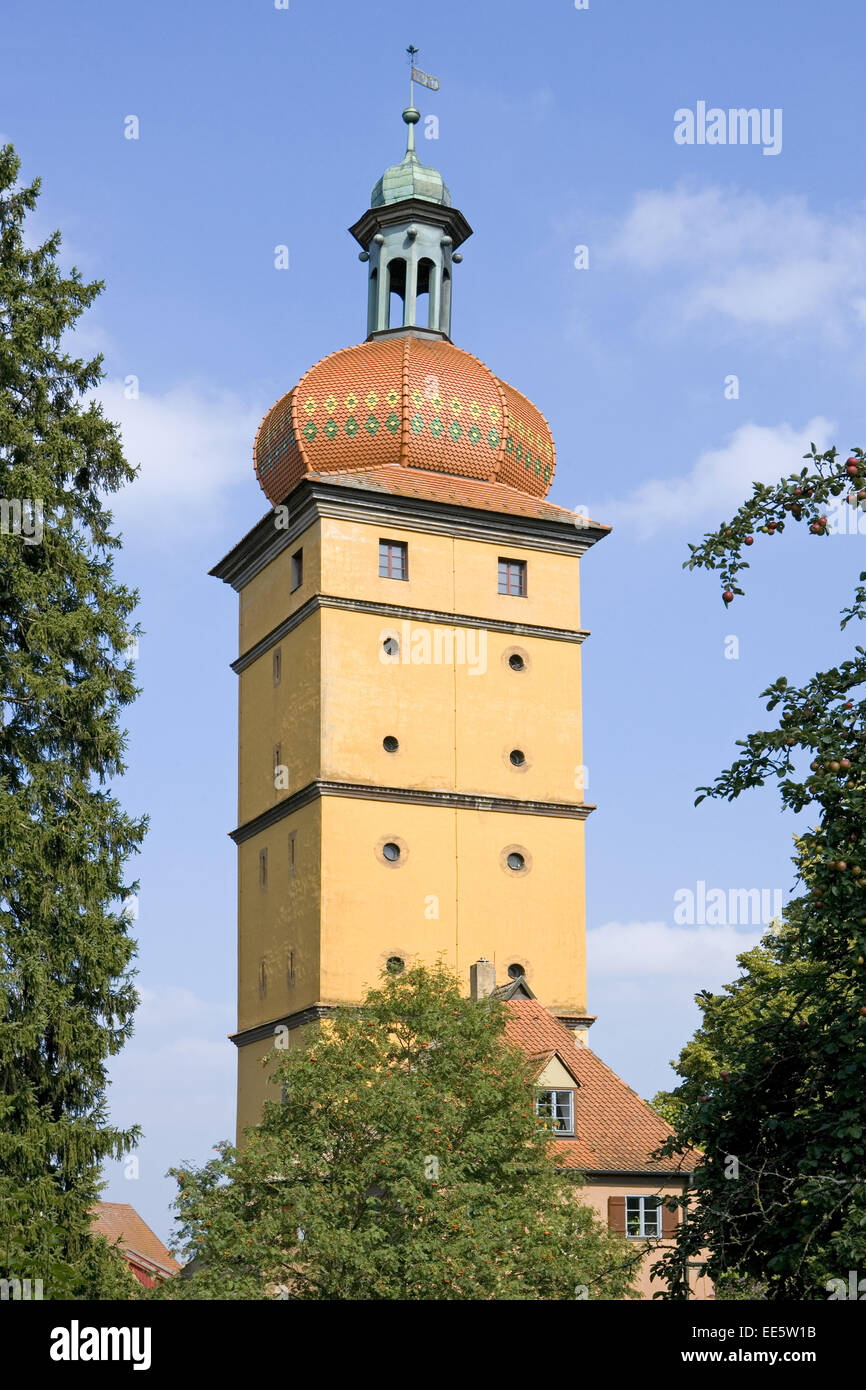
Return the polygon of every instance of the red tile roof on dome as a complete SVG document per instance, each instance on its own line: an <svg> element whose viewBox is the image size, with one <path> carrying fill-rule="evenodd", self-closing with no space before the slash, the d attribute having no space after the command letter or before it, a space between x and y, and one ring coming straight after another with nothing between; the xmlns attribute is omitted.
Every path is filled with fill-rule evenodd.
<svg viewBox="0 0 866 1390"><path fill-rule="evenodd" d="M553 1140L556 1166L590 1172L639 1172L687 1174L698 1159L694 1154L653 1161L650 1156L672 1133L666 1122L587 1047L578 1047L572 1033L535 1000L507 1001L506 1037L537 1062L536 1076L554 1051L580 1083L575 1093L576 1138Z"/></svg>
<svg viewBox="0 0 866 1390"><path fill-rule="evenodd" d="M374 340L336 351L321 359L267 413L257 433L254 449L256 476L271 502L279 505L306 474L351 471L391 465L497 483L540 498L547 494L555 471L555 449L550 429L542 413L520 392L498 379L482 361L446 340L409 335Z"/></svg>
<svg viewBox="0 0 866 1390"><path fill-rule="evenodd" d="M460 476L391 466L339 473L310 473L309 480L401 496L434 501L574 525L577 514L569 510L500 483L486 483ZM608 532L610 528L580 515L581 527Z"/></svg>

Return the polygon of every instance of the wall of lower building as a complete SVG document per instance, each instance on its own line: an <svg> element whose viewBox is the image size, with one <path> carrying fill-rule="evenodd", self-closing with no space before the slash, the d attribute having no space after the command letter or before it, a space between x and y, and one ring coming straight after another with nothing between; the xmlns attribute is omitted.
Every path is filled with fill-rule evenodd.
<svg viewBox="0 0 866 1390"><path fill-rule="evenodd" d="M655 1195L681 1197L684 1189L680 1182L660 1182L654 1177L641 1178L630 1178L621 1182L602 1179L588 1181L584 1191L584 1200L595 1209L604 1223L608 1223L609 1197L644 1196ZM645 1250L634 1285L643 1299L652 1299L664 1283L651 1275L652 1266L675 1244L672 1240L649 1240L627 1237L629 1244ZM713 1296L711 1280L693 1269L690 1273L691 1298L705 1300Z"/></svg>

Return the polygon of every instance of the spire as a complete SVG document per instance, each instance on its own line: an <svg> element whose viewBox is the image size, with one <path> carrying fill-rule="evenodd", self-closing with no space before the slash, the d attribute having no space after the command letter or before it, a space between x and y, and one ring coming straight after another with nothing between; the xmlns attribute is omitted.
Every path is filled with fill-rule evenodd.
<svg viewBox="0 0 866 1390"><path fill-rule="evenodd" d="M416 47L410 44L406 51L409 56L410 70L410 97L409 104L402 113L402 117L408 128L406 155L415 155L415 145L414 126L420 119L420 112L415 106L414 100L415 58L419 51Z"/></svg>
<svg viewBox="0 0 866 1390"><path fill-rule="evenodd" d="M439 171L421 162L415 150L415 127L421 116L414 103L414 83L435 91L440 87L437 79L414 66L418 50L411 44L407 50L410 62L410 102L401 115L408 129L405 154L399 164L391 165L372 188L370 210L349 230L361 246L360 260L369 263L367 337L411 333L450 339L452 265L462 259L456 249L472 232L463 215L451 206L451 196ZM392 296L399 296L399 322L393 320Z"/></svg>
<svg viewBox="0 0 866 1390"><path fill-rule="evenodd" d="M406 157L413 157L417 162L417 155L415 151L414 128L415 124L420 120L420 111L412 105L403 110L402 117L408 127Z"/></svg>

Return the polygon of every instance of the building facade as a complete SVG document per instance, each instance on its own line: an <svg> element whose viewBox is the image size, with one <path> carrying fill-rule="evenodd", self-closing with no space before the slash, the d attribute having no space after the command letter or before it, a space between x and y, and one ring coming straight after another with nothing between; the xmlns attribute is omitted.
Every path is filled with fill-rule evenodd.
<svg viewBox="0 0 866 1390"><path fill-rule="evenodd" d="M240 601L239 685L238 984L239 1130L257 1118L268 1082L258 1062L261 1041L283 1028L291 1045L334 1005L359 1000L385 969L443 957L468 983L470 964L484 954L506 979L525 975L535 993L570 1029L586 1030L584 823L588 813L582 776L580 558L608 529L545 501L556 467L549 424L532 402L451 341L452 273L471 229L436 171L419 163L412 139L417 110L403 112L410 136L405 157L376 183L369 208L353 228L367 273L367 339L322 359L268 412L255 440L255 471L273 509L212 572L236 588Z"/></svg>

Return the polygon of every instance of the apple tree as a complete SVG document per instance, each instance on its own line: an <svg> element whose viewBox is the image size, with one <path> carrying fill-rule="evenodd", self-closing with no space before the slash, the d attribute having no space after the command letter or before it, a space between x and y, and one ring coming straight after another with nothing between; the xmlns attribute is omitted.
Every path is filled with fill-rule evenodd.
<svg viewBox="0 0 866 1390"><path fill-rule="evenodd" d="M698 789L697 805L707 797L734 800L748 789L775 782L783 809L808 813L812 825L794 839L797 894L758 947L739 957L742 975L719 994L699 994L703 1022L676 1064L681 1083L665 1098L677 1132L667 1151L701 1150L692 1205L680 1229L678 1245L658 1265L670 1282L664 1297L685 1297L682 1269L707 1249L710 1276L758 1281L769 1299L826 1299L826 1282L853 1269L866 1271L866 718L866 651L854 644L847 659L795 686L781 676L762 694L776 722L738 742L739 756L712 784ZM834 449L819 454L813 444L805 467L773 486L758 484L732 520L691 547L686 567L718 570L726 606L743 595L742 580L751 546L799 524L818 542L832 533L828 512L834 507L866 508L866 458L860 448L843 462ZM863 571L841 616L842 629L866 616L866 576Z"/></svg>

